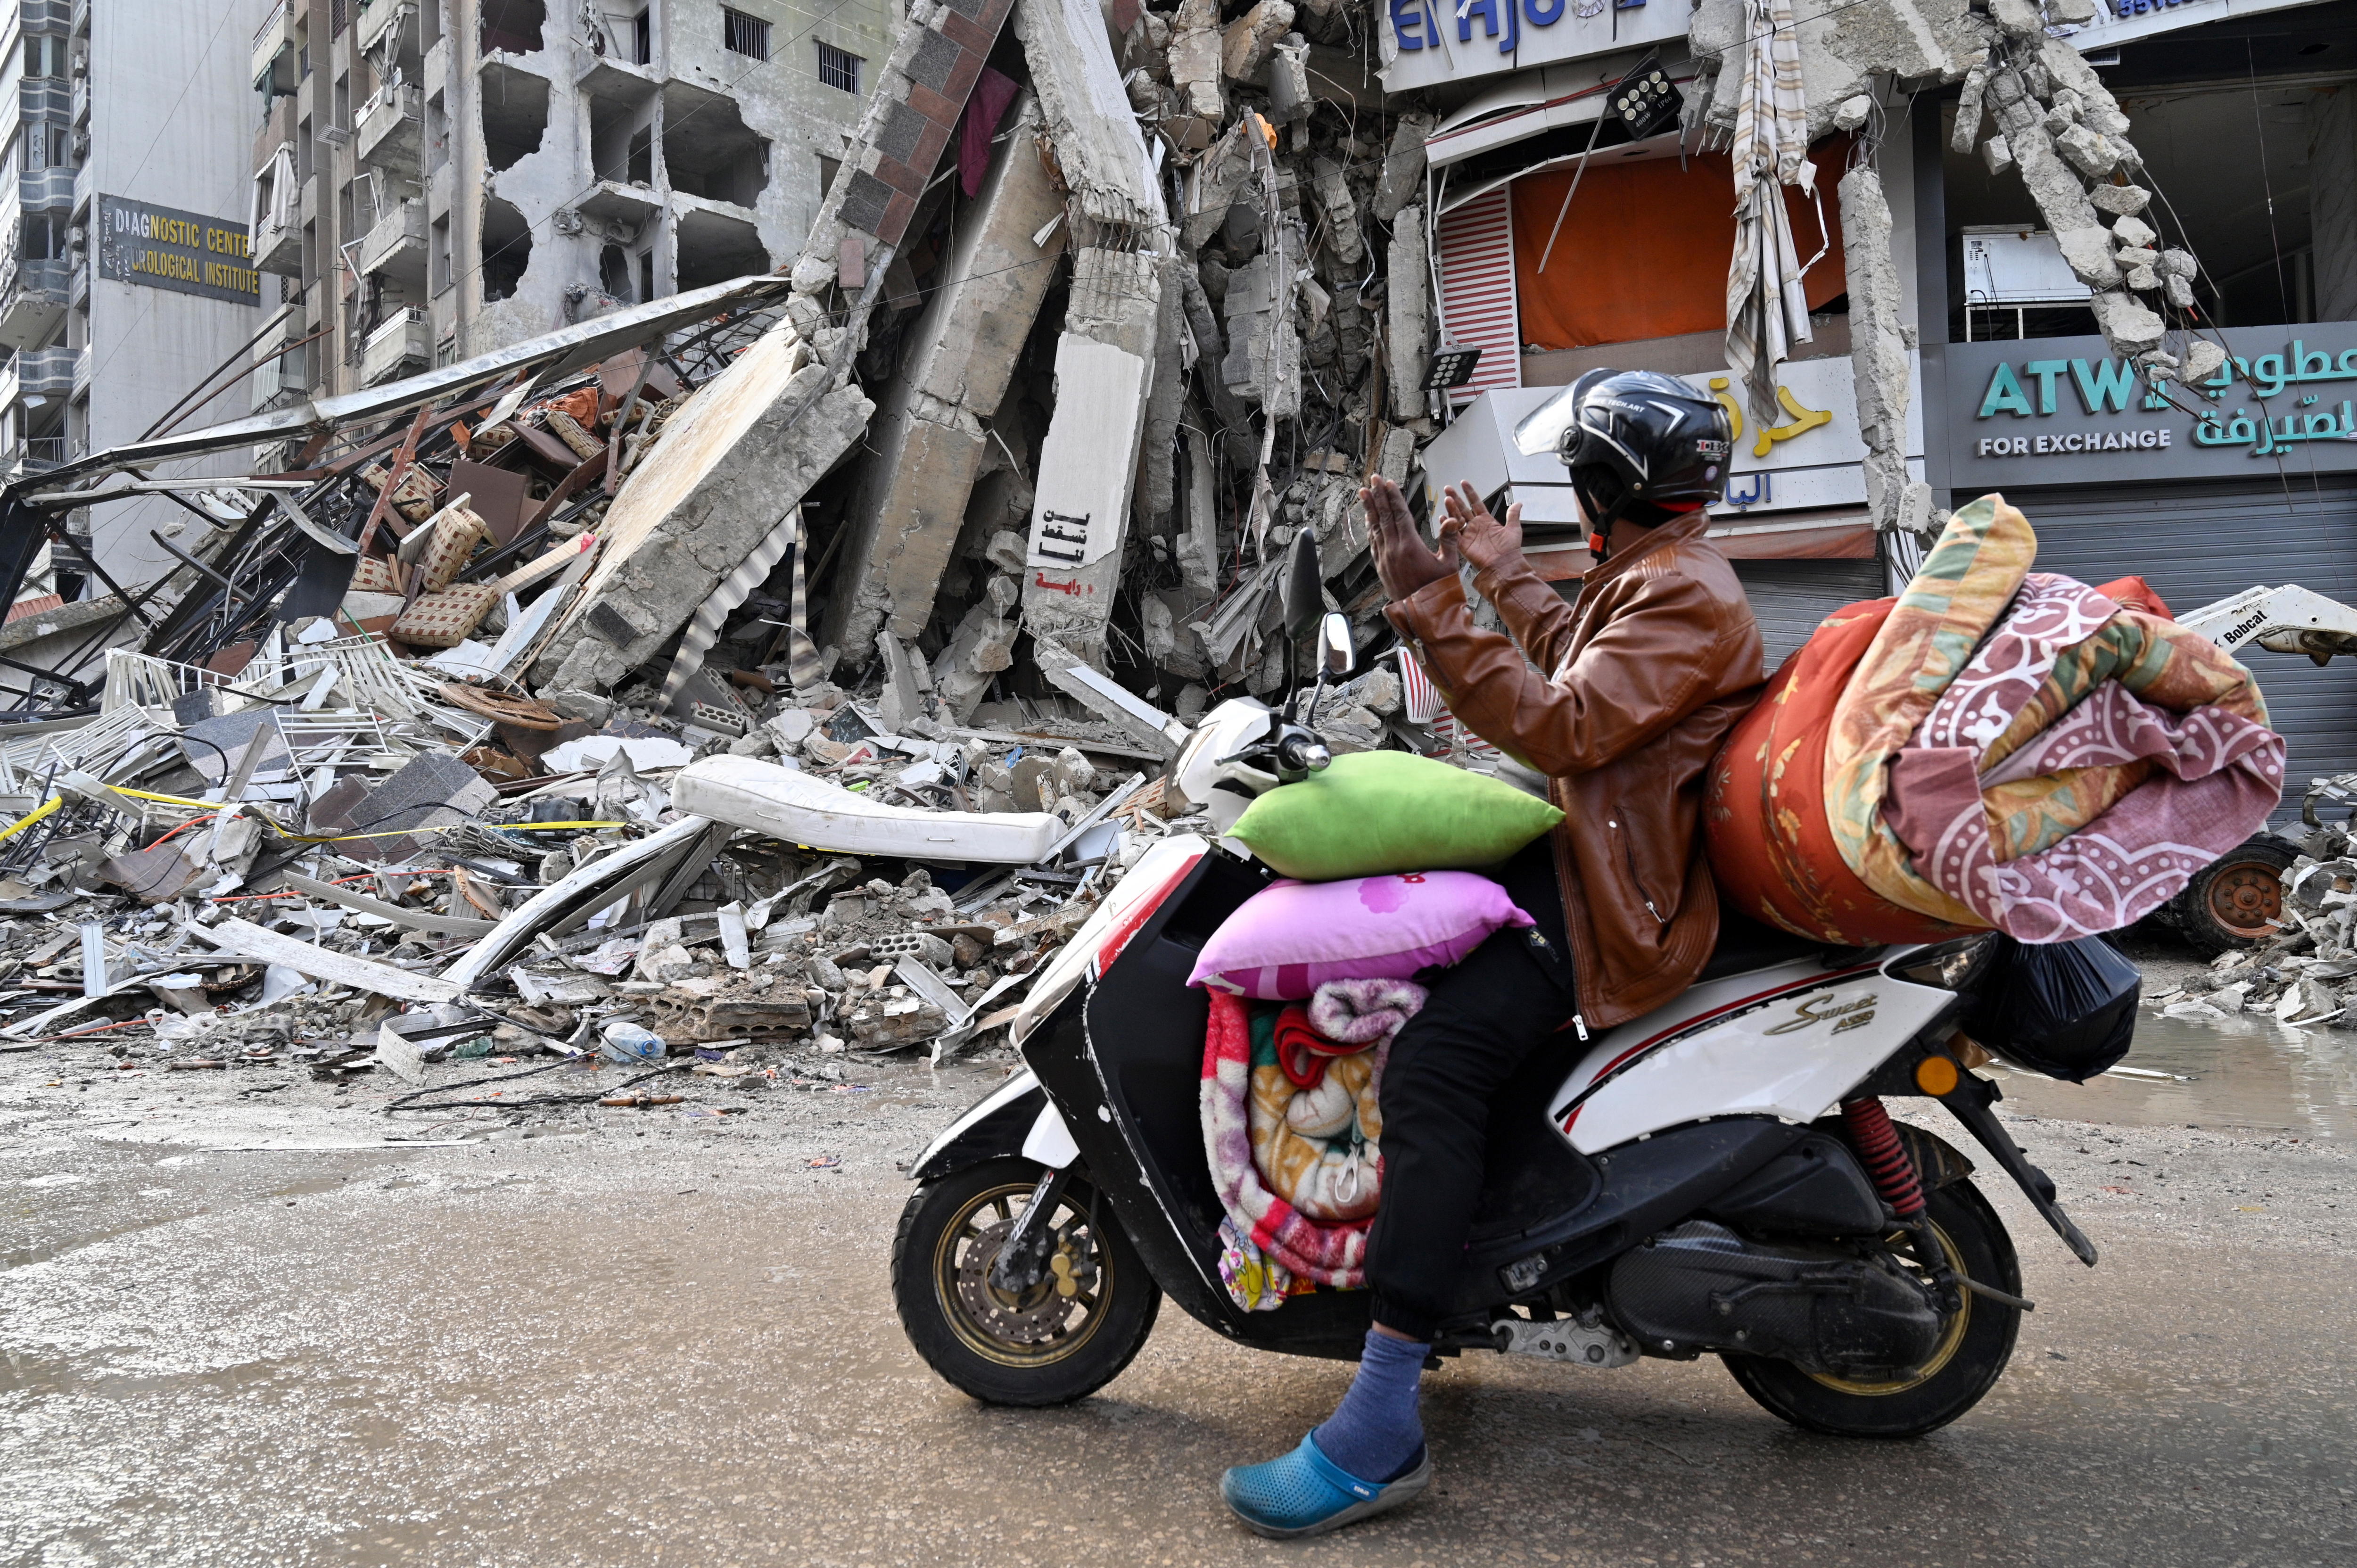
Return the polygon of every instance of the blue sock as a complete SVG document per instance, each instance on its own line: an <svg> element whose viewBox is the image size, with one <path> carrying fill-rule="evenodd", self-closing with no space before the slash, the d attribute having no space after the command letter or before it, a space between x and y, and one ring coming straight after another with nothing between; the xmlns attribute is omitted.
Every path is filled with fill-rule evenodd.
<svg viewBox="0 0 2357 1568"><path fill-rule="evenodd" d="M1335 1466L1364 1480L1388 1483L1411 1469L1425 1446L1418 1411L1418 1391L1423 1364L1429 1353L1429 1345L1403 1339L1369 1328L1358 1373L1335 1414L1313 1432L1318 1448Z"/></svg>

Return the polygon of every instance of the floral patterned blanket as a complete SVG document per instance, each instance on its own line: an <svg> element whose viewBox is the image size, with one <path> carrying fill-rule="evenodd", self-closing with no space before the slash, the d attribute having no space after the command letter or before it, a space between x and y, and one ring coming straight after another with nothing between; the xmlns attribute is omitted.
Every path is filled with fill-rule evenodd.
<svg viewBox="0 0 2357 1568"><path fill-rule="evenodd" d="M1760 714L1746 716L1714 770L1710 825L1714 866L1749 913L1804 934L1853 942L1927 940L1944 931L1995 928L2027 942L2054 942L2126 927L2180 890L2194 873L2259 829L2280 799L2285 750L2251 673L2208 640L2069 577L2031 571L2036 538L2024 515L1993 494L1960 509L1902 596L1841 612L1780 674Z"/></svg>

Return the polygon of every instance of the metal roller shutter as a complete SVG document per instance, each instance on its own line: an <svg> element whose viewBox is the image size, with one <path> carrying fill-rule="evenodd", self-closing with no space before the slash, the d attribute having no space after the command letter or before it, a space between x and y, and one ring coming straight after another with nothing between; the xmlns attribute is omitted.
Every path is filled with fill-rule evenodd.
<svg viewBox="0 0 2357 1568"><path fill-rule="evenodd" d="M2130 574L2143 576L2175 611L2187 611L2255 585L2296 584L2341 601L2357 604L2357 486L2301 477L2264 486L2183 485L2033 490L2008 495L2038 530L2038 565L2096 584ZM2288 740L2286 801L2278 819L2296 817L2309 779L2357 769L2357 666L2344 660L2320 669L2301 656L2254 650L2246 660L2268 702L2271 722Z"/></svg>
<svg viewBox="0 0 2357 1568"><path fill-rule="evenodd" d="M1812 635L1824 617L1845 605L1886 595L1882 567L1877 560L1738 560L1733 564L1744 586L1763 639L1766 669L1771 672Z"/></svg>

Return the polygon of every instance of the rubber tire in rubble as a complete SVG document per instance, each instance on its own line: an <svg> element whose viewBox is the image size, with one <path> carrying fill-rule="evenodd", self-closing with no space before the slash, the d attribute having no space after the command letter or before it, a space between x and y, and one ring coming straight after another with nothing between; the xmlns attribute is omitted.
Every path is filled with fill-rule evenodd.
<svg viewBox="0 0 2357 1568"><path fill-rule="evenodd" d="M2019 1311L1966 1292L1960 1331L1952 1345L1945 1333L1932 1360L1934 1369L1916 1382L1903 1378L1877 1384L1818 1377L1783 1361L1728 1354L1722 1359L1738 1383L1760 1404L1795 1426L1829 1435L1892 1438L1919 1437L1964 1414L1995 1385L2010 1359L2018 1329ZM1931 1219L1951 1244L1953 1266L1959 1262L1969 1278L2011 1294L2020 1294L2019 1263L2001 1219L1968 1180L1959 1180L1925 1196Z"/></svg>
<svg viewBox="0 0 2357 1568"><path fill-rule="evenodd" d="M2265 832L2252 838L2196 875L2183 891L2163 907L2161 918L2182 935L2189 946L2204 958L2254 946L2274 932L2283 905L2279 876L2301 854L2298 845Z"/></svg>
<svg viewBox="0 0 2357 1568"><path fill-rule="evenodd" d="M954 1280L959 1274L954 1236L979 1212L996 1209L1010 1219L1020 1213L1044 1170L1030 1161L1007 1156L974 1165L921 1187L905 1207L895 1239L891 1272L896 1307L910 1343L938 1375L973 1397L992 1404L1038 1408L1072 1402L1098 1390L1123 1371L1145 1343L1157 1316L1162 1294L1106 1202L1080 1179L1069 1183L1061 1207L1085 1218L1083 1233L1098 1274L1093 1305L1068 1343L1043 1348L1001 1337L969 1307ZM1046 1303L1042 1285L1015 1303L995 1294L988 1300L1015 1313L1037 1310Z"/></svg>

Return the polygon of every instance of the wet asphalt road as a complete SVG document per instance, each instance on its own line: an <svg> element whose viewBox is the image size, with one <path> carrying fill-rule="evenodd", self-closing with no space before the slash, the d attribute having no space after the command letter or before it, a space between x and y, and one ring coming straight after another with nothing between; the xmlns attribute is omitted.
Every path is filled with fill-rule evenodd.
<svg viewBox="0 0 2357 1568"><path fill-rule="evenodd" d="M2107 1256L2086 1272L2008 1194L1995 1194L2020 1244L2033 1314L2007 1377L1975 1413L1926 1441L1874 1444L1807 1436L1756 1409L1715 1363L1648 1363L1609 1374L1470 1358L1427 1379L1426 1420L1441 1470L1434 1491L1412 1509L1329 1541L1276 1547L1232 1526L1213 1494L1222 1466L1288 1448L1340 1396L1349 1369L1241 1351L1169 1310L1134 1368L1096 1398L1056 1412L989 1411L935 1380L902 1339L885 1289L885 1257L907 1186L894 1169L975 1086L910 1076L871 1094L787 1096L724 1126L616 1113L584 1134L400 1152L203 1153L103 1121L99 1090L9 1085L0 1121L0 1564L493 1563L1640 1563L2346 1564L2357 1559L2357 1174L2342 1144L2233 1133L2030 1122L2019 1130Z"/></svg>

